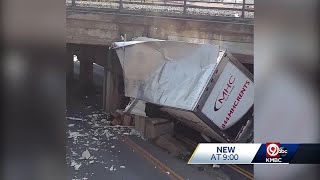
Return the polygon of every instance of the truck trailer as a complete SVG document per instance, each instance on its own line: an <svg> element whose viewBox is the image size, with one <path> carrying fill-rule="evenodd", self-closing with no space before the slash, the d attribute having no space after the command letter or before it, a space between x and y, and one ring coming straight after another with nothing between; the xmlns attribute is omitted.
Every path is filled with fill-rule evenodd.
<svg viewBox="0 0 320 180"><path fill-rule="evenodd" d="M162 40L142 38L132 41L120 42L113 42L112 47L116 52L123 70L125 92L125 96L144 102L154 104L160 107L160 110L169 114L182 123L220 142L230 143L235 142L253 142L253 117L254 91L253 76L251 72L247 69L234 57L226 50L216 45Z"/></svg>

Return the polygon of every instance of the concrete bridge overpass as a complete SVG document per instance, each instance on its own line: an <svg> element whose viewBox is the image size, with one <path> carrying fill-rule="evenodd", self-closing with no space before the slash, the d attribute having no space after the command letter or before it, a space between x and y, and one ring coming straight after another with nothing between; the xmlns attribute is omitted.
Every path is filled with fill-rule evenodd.
<svg viewBox="0 0 320 180"><path fill-rule="evenodd" d="M97 8L97 3L87 5L90 1L74 1L75 6L67 6L66 27L67 25L66 39L67 43L76 44L107 46L112 42L121 40L121 35L126 35L127 40L140 36L169 40L175 40L191 42L209 43L220 45L234 54L244 56L239 59L245 63L252 63L253 47L253 17L233 17L232 15L242 14L245 16L245 12L252 13L253 9L245 9L246 11L239 11L238 4L231 3L227 0L222 0L229 2L224 4L226 6L220 7L222 3L211 3L196 7L209 13L213 12L218 15L196 15L184 10L180 13L176 10L159 12L157 8L160 3L141 3L129 1L119 0L118 2L106 4L107 8ZM125 8L110 8L110 5L115 5L119 2L124 7L125 2L134 7L138 7L142 5L147 6L155 7L152 11L147 11L143 9L131 10ZM172 7L179 8L185 5L169 4L162 4L160 5L168 5L164 7L168 9ZM185 2L199 2L194 0L185 0ZM177 0L177 2L183 2L183 0ZM85 2L85 8L81 2ZM190 6L194 8L194 4L188 5Z"/></svg>
<svg viewBox="0 0 320 180"><path fill-rule="evenodd" d="M67 6L66 21L66 40L68 52L68 73L70 77L73 72L73 55L76 55L80 61L80 79L86 87L92 80L92 63L94 62L106 68L107 71L111 71L115 74L117 78L121 78L121 68L119 64L112 55L108 57L108 46L115 41L121 41L121 36L126 36L126 40L130 40L134 37L142 36L159 39L216 44L228 49L233 55L243 63L248 64L253 64L253 45L254 29L252 17L246 17L248 14L253 12L252 8L244 9L250 6L246 6L242 0L242 8L237 8L240 3L229 3L221 4L213 2L213 6L210 4L203 7L194 3L202 3L202 2L194 0L182 0L168 1L164 4L159 5L159 0L155 0L151 3L146 0L148 2L139 2L132 0L126 0L108 1L108 8L96 6L104 2L94 2L88 5L92 1L76 1L74 0L68 3L74 6ZM201 15L192 13L199 8L199 12L205 10L206 13L214 13L218 15ZM132 10L131 6L136 7L156 7L150 11L138 9ZM160 7L163 12L156 10ZM111 92L117 92L114 88ZM172 7L177 8L171 11ZM218 16L222 10L222 15Z"/></svg>

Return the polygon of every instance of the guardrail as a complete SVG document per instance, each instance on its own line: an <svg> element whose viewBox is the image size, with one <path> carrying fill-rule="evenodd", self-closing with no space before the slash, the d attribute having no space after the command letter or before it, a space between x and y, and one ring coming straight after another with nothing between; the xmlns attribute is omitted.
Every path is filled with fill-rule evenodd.
<svg viewBox="0 0 320 180"><path fill-rule="evenodd" d="M76 9L86 9L91 8L97 10L110 11L114 12L114 11L126 13L133 13L146 14L150 13L160 15L177 15L181 16L185 15L190 16L204 16L225 17L235 19L249 20L253 20L254 14L254 5L253 0L214 0L216 1L208 0L67 0L66 2L67 8ZM249 1L252 3L247 3Z"/></svg>

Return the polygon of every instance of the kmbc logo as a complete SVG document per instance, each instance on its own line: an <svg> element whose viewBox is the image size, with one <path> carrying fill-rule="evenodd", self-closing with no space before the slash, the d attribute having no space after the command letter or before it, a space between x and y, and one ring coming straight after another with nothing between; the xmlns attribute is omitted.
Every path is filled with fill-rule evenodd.
<svg viewBox="0 0 320 180"><path fill-rule="evenodd" d="M280 147L280 143L278 142L269 142L267 143L266 144L266 158L278 158L286 156L288 152L286 148L284 147Z"/></svg>

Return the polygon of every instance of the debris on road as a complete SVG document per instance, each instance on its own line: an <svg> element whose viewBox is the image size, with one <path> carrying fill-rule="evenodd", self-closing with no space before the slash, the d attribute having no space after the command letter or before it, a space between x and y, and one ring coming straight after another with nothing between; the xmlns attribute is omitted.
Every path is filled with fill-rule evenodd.
<svg viewBox="0 0 320 180"><path fill-rule="evenodd" d="M72 159L71 166L75 168L75 170L79 170L79 169L81 165L81 163L78 163L73 160Z"/></svg>
<svg viewBox="0 0 320 180"><path fill-rule="evenodd" d="M112 119L111 125L112 124L114 126L124 125L125 126L133 126L133 124L134 124L132 115L128 113L125 113L121 110L117 109L117 110L111 113Z"/></svg>
<svg viewBox="0 0 320 180"><path fill-rule="evenodd" d="M132 124L132 120L133 118L132 117L128 115L124 115L123 120L123 125L126 126L131 126Z"/></svg>
<svg viewBox="0 0 320 180"><path fill-rule="evenodd" d="M70 120L81 121L85 121L83 119L74 117L68 117L66 118Z"/></svg>
<svg viewBox="0 0 320 180"><path fill-rule="evenodd" d="M89 150L98 151L98 148L95 148L89 147Z"/></svg>
<svg viewBox="0 0 320 180"><path fill-rule="evenodd" d="M82 153L82 158L87 159L91 158L90 157L90 152L87 150Z"/></svg>
<svg viewBox="0 0 320 180"><path fill-rule="evenodd" d="M69 136L68 137L69 139L74 138L72 139L77 140L78 137L84 136L86 135L81 134L78 132L71 132L69 129L68 133L69 131Z"/></svg>
<svg viewBox="0 0 320 180"><path fill-rule="evenodd" d="M220 168L220 165L216 164L213 164L212 167L215 168Z"/></svg>
<svg viewBox="0 0 320 180"><path fill-rule="evenodd" d="M111 171L115 171L117 169L113 167L115 166L113 165L112 165L109 170Z"/></svg>
<svg viewBox="0 0 320 180"><path fill-rule="evenodd" d="M71 151L72 152L72 156L77 156L79 154L75 153L77 152Z"/></svg>
<svg viewBox="0 0 320 180"><path fill-rule="evenodd" d="M107 162L102 161L101 156L95 157L92 155L97 152L107 147L103 144L107 144L109 140L110 141L117 140L119 136L136 136L142 138L142 136L136 130L129 126L123 126L122 124L115 126L110 126L113 118L111 114L107 114L98 112L92 112L94 113L85 116L85 120L83 119L70 117L71 120L75 120L76 122L67 125L68 128L77 127L77 130L70 131L69 129L66 133L68 138L72 144L77 144L81 145L87 148L82 150L75 148L76 149L71 149L66 158L71 165L73 171L79 171L80 167L85 166L96 163L107 165ZM111 144L107 146L114 149L116 148L116 144ZM121 110L117 110L117 114L124 115ZM87 160L85 164L77 162L81 160ZM110 171L116 171L114 164ZM89 131L84 131L88 127L84 127L89 125L90 129ZM122 169L126 167L125 166L118 167ZM120 150L117 149L117 154ZM84 121L87 123L82 123Z"/></svg>
<svg viewBox="0 0 320 180"><path fill-rule="evenodd" d="M120 125L122 124L122 118L114 118L111 123L113 126Z"/></svg>

